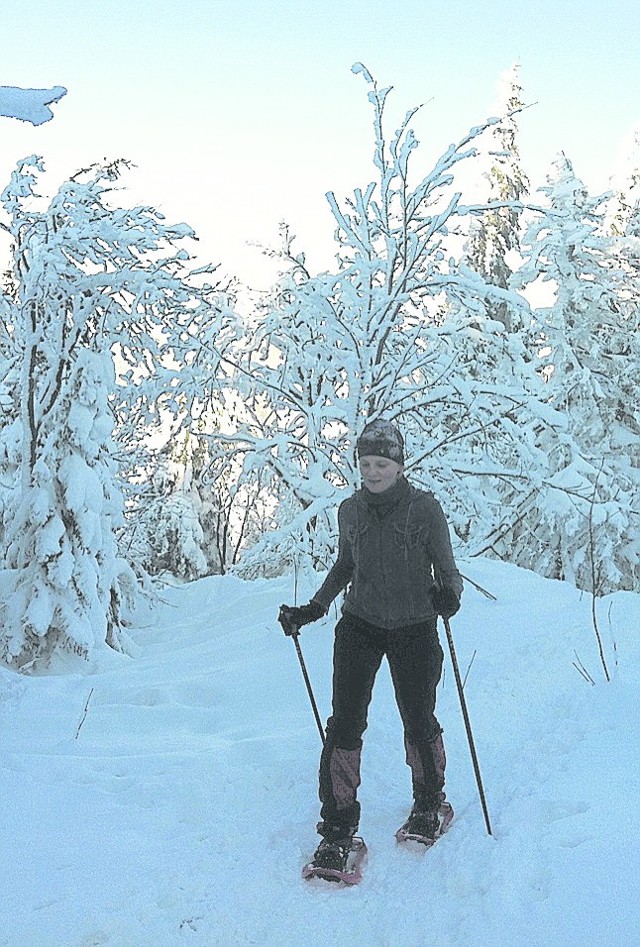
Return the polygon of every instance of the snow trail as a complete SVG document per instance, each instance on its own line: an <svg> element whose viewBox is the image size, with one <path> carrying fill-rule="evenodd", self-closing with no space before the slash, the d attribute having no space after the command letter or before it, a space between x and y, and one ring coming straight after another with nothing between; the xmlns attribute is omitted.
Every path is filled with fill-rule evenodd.
<svg viewBox="0 0 640 947"><path fill-rule="evenodd" d="M492 603L467 586L463 608L452 622L463 677L472 661L465 689L496 838L486 836L449 659L437 705L448 754L447 790L457 814L449 833L423 856L398 848L393 837L410 804L410 777L403 756L401 727L385 665L376 684L363 756L362 832L371 851L363 882L358 888L340 890L303 883L299 871L316 844L317 796L316 775L320 743L293 646L276 625L279 603L292 600L290 579L248 582L217 576L163 592L163 601L142 615L131 633L131 657L112 655L96 673L33 679L0 673L0 789L3 798L0 939L1 947L141 947L332 944L341 939L367 947L585 945L614 946L640 944L636 905L640 856L636 791L640 596L619 592L600 604L603 620L615 680L602 684L587 597L570 587L503 564L474 560L462 569L498 597ZM301 642L322 715L329 714L332 617L304 630ZM572 666L576 651L598 684L591 687Z"/></svg>

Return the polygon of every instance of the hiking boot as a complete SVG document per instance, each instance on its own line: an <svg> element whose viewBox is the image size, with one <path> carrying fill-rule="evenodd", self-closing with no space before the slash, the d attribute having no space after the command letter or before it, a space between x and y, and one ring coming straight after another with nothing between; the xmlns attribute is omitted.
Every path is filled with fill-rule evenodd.
<svg viewBox="0 0 640 947"><path fill-rule="evenodd" d="M320 843L313 857L312 863L315 868L319 868L340 871L345 871L347 867L347 862L352 846L352 839L350 836L334 842L324 838Z"/></svg>
<svg viewBox="0 0 640 947"><path fill-rule="evenodd" d="M404 829L407 834L420 836L426 838L435 840L438 835L440 824L439 813L437 809L421 809L415 804L405 824Z"/></svg>
<svg viewBox="0 0 640 947"><path fill-rule="evenodd" d="M428 845L433 843L448 829L454 814L451 805L441 796L440 800L434 804L425 805L424 801L416 801L406 822L396 834L398 841L413 839L421 841Z"/></svg>

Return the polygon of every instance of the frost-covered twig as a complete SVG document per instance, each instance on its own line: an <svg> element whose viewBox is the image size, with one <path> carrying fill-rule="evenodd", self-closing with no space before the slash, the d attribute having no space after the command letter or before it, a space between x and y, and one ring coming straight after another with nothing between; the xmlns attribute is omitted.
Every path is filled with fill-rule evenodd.
<svg viewBox="0 0 640 947"><path fill-rule="evenodd" d="M466 671L462 684L463 690L466 686L467 680L473 664L477 655L477 649L475 649L473 653Z"/></svg>
<svg viewBox="0 0 640 947"><path fill-rule="evenodd" d="M595 480L589 510L589 548L591 579L591 606L592 622L605 678L608 683L611 679L604 652L603 644L597 617L597 595L599 588L598 570L596 566L596 546L594 526L594 508L596 500L599 479L604 465L604 458Z"/></svg>
<svg viewBox="0 0 640 947"><path fill-rule="evenodd" d="M463 580L468 583L486 597L493 601L497 601L497 597L481 586L473 580L461 573Z"/></svg>
<svg viewBox="0 0 640 947"><path fill-rule="evenodd" d="M84 708L82 715L79 722L75 736L75 739L78 739L79 734L82 727L84 723L88 713L89 704L93 693L95 689L92 687L89 692Z"/></svg>
<svg viewBox="0 0 640 947"><path fill-rule="evenodd" d="M595 682L590 674L584 666L576 651L575 653L576 661L573 662L573 665L583 678L589 683L593 686L595 686Z"/></svg>

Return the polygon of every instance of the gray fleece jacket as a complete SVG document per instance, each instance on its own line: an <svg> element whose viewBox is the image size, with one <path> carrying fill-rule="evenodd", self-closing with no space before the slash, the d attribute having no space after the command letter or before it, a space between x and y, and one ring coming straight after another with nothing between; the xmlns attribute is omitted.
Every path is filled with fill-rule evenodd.
<svg viewBox="0 0 640 947"><path fill-rule="evenodd" d="M394 486L380 494L374 494L363 488L341 503L338 511L339 539L338 556L321 587L313 597L326 610L339 593L348 586L342 611L389 631L436 617L429 593L434 584L450 589L460 599L463 583L454 561L447 522L439 503L432 494L415 488L402 476Z"/></svg>

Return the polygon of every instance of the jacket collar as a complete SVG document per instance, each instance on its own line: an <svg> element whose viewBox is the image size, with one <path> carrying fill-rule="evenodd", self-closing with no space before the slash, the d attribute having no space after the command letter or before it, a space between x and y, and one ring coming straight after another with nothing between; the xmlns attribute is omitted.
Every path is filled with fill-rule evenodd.
<svg viewBox="0 0 640 947"><path fill-rule="evenodd" d="M363 486L358 493L367 506L381 514L385 514L397 506L404 497L407 496L410 490L410 485L404 476L400 476L393 486L381 493L373 493Z"/></svg>

